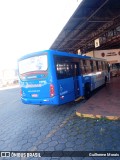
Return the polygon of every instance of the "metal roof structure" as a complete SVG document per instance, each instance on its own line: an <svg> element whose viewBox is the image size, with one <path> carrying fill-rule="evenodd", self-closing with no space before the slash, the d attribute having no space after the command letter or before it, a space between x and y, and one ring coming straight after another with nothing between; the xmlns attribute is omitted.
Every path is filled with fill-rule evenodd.
<svg viewBox="0 0 120 160"><path fill-rule="evenodd" d="M50 48L51 49L70 52L76 53L79 48L83 54L84 53L97 49L98 50L105 49L109 49L120 48L120 0L83 0L78 7L67 23L62 30ZM100 46L96 48L95 47L95 39L98 39L99 37Z"/></svg>

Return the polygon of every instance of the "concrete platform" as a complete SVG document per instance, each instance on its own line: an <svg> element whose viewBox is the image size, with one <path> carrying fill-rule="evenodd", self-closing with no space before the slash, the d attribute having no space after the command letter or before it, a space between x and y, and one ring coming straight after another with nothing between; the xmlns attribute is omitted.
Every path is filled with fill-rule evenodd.
<svg viewBox="0 0 120 160"><path fill-rule="evenodd" d="M110 81L110 83L107 83L107 85L99 90L88 100L76 110L76 115L81 117L98 118L106 118L112 120L120 120L120 77L113 77Z"/></svg>

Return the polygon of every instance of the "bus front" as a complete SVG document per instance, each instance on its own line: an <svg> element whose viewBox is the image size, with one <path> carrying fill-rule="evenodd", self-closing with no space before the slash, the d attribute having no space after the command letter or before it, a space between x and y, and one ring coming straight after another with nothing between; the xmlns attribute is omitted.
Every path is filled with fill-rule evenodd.
<svg viewBox="0 0 120 160"><path fill-rule="evenodd" d="M55 96L54 86L51 80L50 81L51 73L49 72L48 61L48 55L47 53L41 54L40 53L37 55L33 55L26 58L22 58L18 61L19 75L21 90L21 99L23 103L28 104L41 104L39 105L48 104L56 104L57 102L57 100Z"/></svg>

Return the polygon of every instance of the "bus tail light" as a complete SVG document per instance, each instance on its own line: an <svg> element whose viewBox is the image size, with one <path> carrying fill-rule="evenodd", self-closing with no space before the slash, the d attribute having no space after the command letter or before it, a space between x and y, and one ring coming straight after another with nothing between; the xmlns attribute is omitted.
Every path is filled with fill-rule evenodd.
<svg viewBox="0 0 120 160"><path fill-rule="evenodd" d="M54 85L52 84L50 84L50 97L53 97L55 93L54 92Z"/></svg>

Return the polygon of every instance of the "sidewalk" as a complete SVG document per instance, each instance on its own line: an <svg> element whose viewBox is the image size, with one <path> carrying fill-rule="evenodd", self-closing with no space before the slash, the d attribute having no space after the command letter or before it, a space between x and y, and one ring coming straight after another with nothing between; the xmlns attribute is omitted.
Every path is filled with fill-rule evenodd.
<svg viewBox="0 0 120 160"><path fill-rule="evenodd" d="M77 109L76 114L76 115L81 117L98 118L106 118L112 120L116 120L120 119L120 77L115 77L111 79L110 83L109 83L104 87L102 89L98 90L96 94L93 95L93 96Z"/></svg>
<svg viewBox="0 0 120 160"><path fill-rule="evenodd" d="M0 90L6 90L14 88L19 88L20 87L19 84L13 84L13 85L2 87L0 87Z"/></svg>

